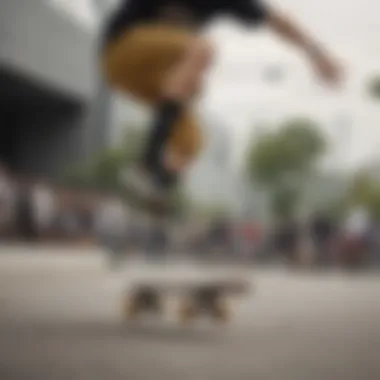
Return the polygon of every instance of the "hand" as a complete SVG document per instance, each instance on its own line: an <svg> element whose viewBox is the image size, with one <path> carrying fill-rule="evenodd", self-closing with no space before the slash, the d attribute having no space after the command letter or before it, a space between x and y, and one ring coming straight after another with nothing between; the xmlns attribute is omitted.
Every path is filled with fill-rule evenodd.
<svg viewBox="0 0 380 380"><path fill-rule="evenodd" d="M341 66L334 60L322 51L316 51L310 55L313 67L318 77L328 84L334 86L338 85L342 82L343 78L343 71Z"/></svg>

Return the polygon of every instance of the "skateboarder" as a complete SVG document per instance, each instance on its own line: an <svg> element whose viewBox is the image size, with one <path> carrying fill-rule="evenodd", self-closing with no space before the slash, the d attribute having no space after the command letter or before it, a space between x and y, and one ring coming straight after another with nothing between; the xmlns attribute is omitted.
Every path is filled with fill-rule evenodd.
<svg viewBox="0 0 380 380"><path fill-rule="evenodd" d="M291 19L259 0L124 0L108 22L103 35L102 50L102 70L107 81L112 88L132 95L152 108L154 115L146 148L139 166L130 171L126 178L128 186L148 199L165 200L186 169L200 150L202 145L202 138L192 108L192 102L202 89L205 75L213 64L214 52L212 45L202 34L202 27L220 15L231 16L250 28L264 23L276 34L289 43L299 48L309 61L321 79L331 84L337 83L340 78L340 69L338 65L314 39L308 35ZM256 46L245 46L253 51Z"/></svg>

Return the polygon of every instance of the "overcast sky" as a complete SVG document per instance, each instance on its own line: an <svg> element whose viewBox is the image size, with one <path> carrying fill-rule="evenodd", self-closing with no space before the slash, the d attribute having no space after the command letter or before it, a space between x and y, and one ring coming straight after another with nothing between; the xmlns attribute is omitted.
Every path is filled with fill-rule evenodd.
<svg viewBox="0 0 380 380"><path fill-rule="evenodd" d="M339 166L355 166L376 156L380 142L380 105L369 99L365 92L363 85L367 77L376 72L380 73L380 0L271 0L267 1L294 16L307 30L318 38L344 64L347 74L347 83L342 91L333 91L318 84L314 79L305 59L293 49L276 40L264 29L250 32L226 20L221 20L212 27L208 34L215 43L218 53L216 64L209 79L209 85L201 105L201 110L218 116L228 128L233 143L234 157L238 161L247 140L251 133L255 133L255 125L271 121L275 122L291 116L310 116L319 120L322 126L329 134L334 144L334 154L330 157L329 164L334 163ZM273 64L279 64L286 72L285 80L275 85L271 85L262 80L263 68ZM93 16L87 0L51 0L75 7L84 22L90 22Z"/></svg>
<svg viewBox="0 0 380 380"><path fill-rule="evenodd" d="M209 89L204 103L207 108L219 113L231 126L237 152L241 149L254 124L271 120L279 120L291 115L309 115L319 119L335 141L335 158L339 154L340 165L354 165L369 159L380 149L380 106L366 97L363 83L369 74L380 71L380 3L376 0L279 0L271 3L290 13L343 62L347 72L347 83L342 91L333 91L318 84L303 57L292 49L273 38L268 32L250 33L227 22L221 22L210 31L211 38L216 42L219 49L218 64L211 77ZM287 76L281 84L273 86L263 82L260 75L267 64L277 63L286 68ZM347 136L351 130L351 136Z"/></svg>

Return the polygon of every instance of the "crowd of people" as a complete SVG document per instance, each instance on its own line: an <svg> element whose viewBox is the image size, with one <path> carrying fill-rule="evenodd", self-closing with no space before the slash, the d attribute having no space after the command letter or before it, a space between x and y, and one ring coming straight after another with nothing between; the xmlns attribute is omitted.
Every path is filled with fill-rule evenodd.
<svg viewBox="0 0 380 380"><path fill-rule="evenodd" d="M266 229L260 229L257 224L253 226L251 235L246 233L241 238L246 241L244 250L258 261L270 262L278 260L293 266L300 266L324 268L339 267L362 268L376 267L380 268L380 225L369 218L365 210L358 209L350 211L347 216L339 220L332 218L327 212L319 212L302 221L285 220Z"/></svg>
<svg viewBox="0 0 380 380"><path fill-rule="evenodd" d="M120 230L127 222L127 211L125 207L115 195L109 192L86 189L72 188L51 183L43 179L12 175L5 166L1 164L0 169L0 237L2 242L26 241L33 242L86 243L94 240L94 230L108 228L115 231Z"/></svg>
<svg viewBox="0 0 380 380"><path fill-rule="evenodd" d="M47 242L63 244L101 244L115 251L122 252L134 245L151 244L164 250L170 246L170 231L160 224L154 228L145 220L131 210L116 193L101 190L71 188L55 184L36 178L29 178L12 175L4 166L0 164L0 242ZM193 234L189 223L184 227L187 237L180 248L202 255L207 253L223 251L226 255L245 256L255 262L268 262L278 260L294 265L329 267L336 265L365 266L380 266L380 227L359 210L354 212L338 223L325 213L319 213L301 223L288 220L278 224L264 227L258 222L224 219L206 222L196 219L192 224L197 232Z"/></svg>

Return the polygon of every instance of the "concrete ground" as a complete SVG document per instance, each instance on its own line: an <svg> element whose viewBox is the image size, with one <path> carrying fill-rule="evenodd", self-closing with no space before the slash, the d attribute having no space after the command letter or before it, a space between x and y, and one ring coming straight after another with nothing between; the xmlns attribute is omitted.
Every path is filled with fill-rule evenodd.
<svg viewBox="0 0 380 380"><path fill-rule="evenodd" d="M46 248L42 250L20 249L0 249L0 380L48 379L87 380L148 379L183 380L278 380L380 380L380 275L310 274L294 273L278 270L257 270L251 274L257 285L257 293L244 300L233 323L226 327L203 325L182 328L174 324L152 323L129 325L123 322L120 311L120 281L107 271L98 252L74 252L69 249Z"/></svg>

